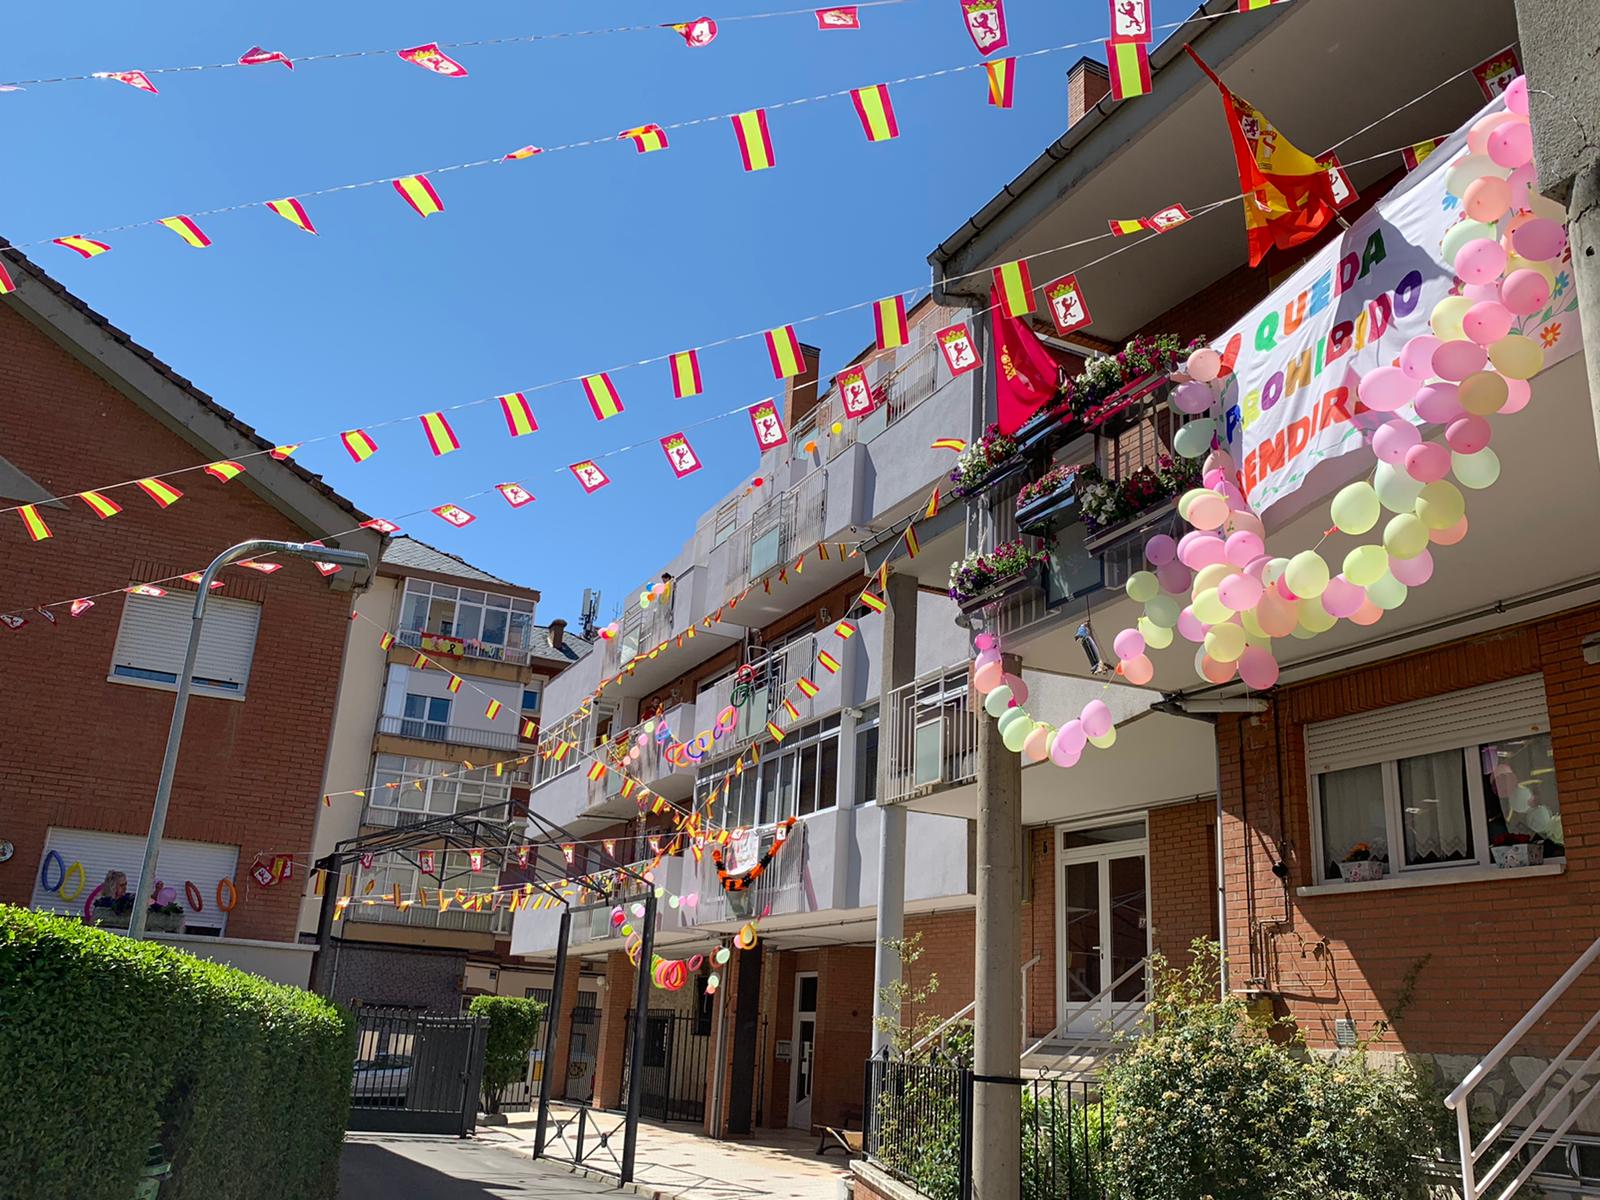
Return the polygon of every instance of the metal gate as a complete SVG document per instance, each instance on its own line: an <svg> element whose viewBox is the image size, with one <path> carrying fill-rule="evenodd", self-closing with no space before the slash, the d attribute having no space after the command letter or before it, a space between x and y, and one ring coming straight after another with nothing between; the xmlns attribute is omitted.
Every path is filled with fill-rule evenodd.
<svg viewBox="0 0 1600 1200"><path fill-rule="evenodd" d="M472 1134L478 1106L487 1026L481 1018L438 1015L402 1009L363 1007L356 1009L357 1035L348 1129L361 1131Z"/></svg>
<svg viewBox="0 0 1600 1200"><path fill-rule="evenodd" d="M640 1115L667 1121L703 1122L708 1082L709 1053L713 1029L708 1012L705 1020L698 1014L649 1009L644 1025L645 1039L640 1106ZM624 1054L623 1094L627 1095L631 1072L632 1054ZM635 1011L628 1011L624 1045L632 1046Z"/></svg>

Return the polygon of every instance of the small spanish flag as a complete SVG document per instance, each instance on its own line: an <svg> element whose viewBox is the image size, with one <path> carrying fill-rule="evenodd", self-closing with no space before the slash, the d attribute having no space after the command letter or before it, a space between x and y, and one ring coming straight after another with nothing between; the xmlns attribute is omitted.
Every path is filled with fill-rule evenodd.
<svg viewBox="0 0 1600 1200"><path fill-rule="evenodd" d="M782 708L791 720L798 720L800 715L799 709L794 705L792 701L786 698L782 703Z"/></svg>
<svg viewBox="0 0 1600 1200"><path fill-rule="evenodd" d="M271 211L303 231L316 235L317 231L300 201L294 198L286 198L265 202L265 206Z"/></svg>
<svg viewBox="0 0 1600 1200"><path fill-rule="evenodd" d="M418 652L415 657L412 665L413 669L424 670L429 666L430 660L426 654L422 652Z"/></svg>
<svg viewBox="0 0 1600 1200"><path fill-rule="evenodd" d="M460 448L460 444L442 411L420 415L419 419L424 429L432 453L436 456L441 456Z"/></svg>
<svg viewBox="0 0 1600 1200"><path fill-rule="evenodd" d="M798 339L792 324L765 331L764 336L775 378L781 380L802 374L805 364Z"/></svg>
<svg viewBox="0 0 1600 1200"><path fill-rule="evenodd" d="M178 235L189 245L194 248L204 248L211 245L211 241L191 218L181 215L161 219L159 223Z"/></svg>
<svg viewBox="0 0 1600 1200"><path fill-rule="evenodd" d="M290 443L276 446L269 451L269 456L278 461L287 461L300 447L302 443Z"/></svg>
<svg viewBox="0 0 1600 1200"><path fill-rule="evenodd" d="M603 421L623 412L624 408L619 395L607 372L583 377L582 383L585 394L596 420Z"/></svg>
<svg viewBox="0 0 1600 1200"><path fill-rule="evenodd" d="M785 732L773 722L769 721L766 725L766 729L768 733L775 741L780 742L787 736Z"/></svg>
<svg viewBox="0 0 1600 1200"><path fill-rule="evenodd" d="M530 144L508 153L504 155L502 161L514 161L527 159L542 153L542 148L534 146Z"/></svg>
<svg viewBox="0 0 1600 1200"><path fill-rule="evenodd" d="M520 735L523 740L530 741L534 739L536 732L536 727L535 723L532 719L524 718L521 723Z"/></svg>
<svg viewBox="0 0 1600 1200"><path fill-rule="evenodd" d="M489 720L495 719L501 710L502 706L500 701L492 699L486 708L485 713L485 718Z"/></svg>
<svg viewBox="0 0 1600 1200"><path fill-rule="evenodd" d="M1109 219L1108 223L1111 233L1116 237L1121 237L1139 232L1147 227L1143 219Z"/></svg>
<svg viewBox="0 0 1600 1200"><path fill-rule="evenodd" d="M674 396L679 400L701 394L702 384L697 350L691 349L672 354L670 360Z"/></svg>
<svg viewBox="0 0 1600 1200"><path fill-rule="evenodd" d="M587 778L591 781L597 781L603 778L607 772L607 768L603 763L596 761L590 767L587 773Z"/></svg>
<svg viewBox="0 0 1600 1200"><path fill-rule="evenodd" d="M924 519L930 519L936 516L940 510L941 497L939 489L936 487L930 496L924 511Z"/></svg>
<svg viewBox="0 0 1600 1200"><path fill-rule="evenodd" d="M909 338L905 303L903 295L896 295L876 301L873 308L876 342L878 350L895 349L907 345Z"/></svg>
<svg viewBox="0 0 1600 1200"><path fill-rule="evenodd" d="M497 397L502 407L510 436L516 437L537 431L538 427L529 403L523 393L517 392L502 395Z"/></svg>
<svg viewBox="0 0 1600 1200"><path fill-rule="evenodd" d="M836 626L834 630L835 634L842 640L846 640L855 635L857 631L857 627L847 620L841 620Z"/></svg>
<svg viewBox="0 0 1600 1200"><path fill-rule="evenodd" d="M916 534L914 525L908 525L904 537L904 541L908 557L915 558L920 552L920 544Z"/></svg>
<svg viewBox="0 0 1600 1200"><path fill-rule="evenodd" d="M839 661L826 651L819 652L817 660L820 665L831 674L839 672L840 666Z"/></svg>
<svg viewBox="0 0 1600 1200"><path fill-rule="evenodd" d="M851 94L854 105L868 141L877 142L897 138L899 131L887 84L880 84L852 90Z"/></svg>
<svg viewBox="0 0 1600 1200"><path fill-rule="evenodd" d="M1431 139L1413 145L1401 150L1403 161L1408 171L1417 169L1420 165L1441 143L1441 139Z"/></svg>
<svg viewBox="0 0 1600 1200"><path fill-rule="evenodd" d="M1033 311L1033 286L1026 261L1016 260L994 268L993 273L994 284L999 294L1001 311L1008 317L1020 318Z"/></svg>
<svg viewBox="0 0 1600 1200"><path fill-rule="evenodd" d="M1263 9L1277 3L1283 2L1283 0L1238 0L1238 13L1246 13Z"/></svg>
<svg viewBox="0 0 1600 1200"><path fill-rule="evenodd" d="M1146 45L1138 42L1106 42L1104 46L1110 75L1111 95L1113 99L1119 101L1148 94L1152 89L1151 72Z"/></svg>
<svg viewBox="0 0 1600 1200"><path fill-rule="evenodd" d="M873 612L882 613L888 608L885 600L869 590L860 594L857 601Z"/></svg>
<svg viewBox="0 0 1600 1200"><path fill-rule="evenodd" d="M378 449L377 443L365 431L357 429L341 433L340 438L345 448L355 462L360 463L371 457Z"/></svg>
<svg viewBox="0 0 1600 1200"><path fill-rule="evenodd" d="M82 257L86 259L94 257L109 250L109 245L90 238L75 235L53 238L54 243L76 252Z"/></svg>
<svg viewBox="0 0 1600 1200"><path fill-rule="evenodd" d="M52 533L34 505L28 504L19 507L18 512L32 541L37 542L53 537Z"/></svg>
<svg viewBox="0 0 1600 1200"><path fill-rule="evenodd" d="M1002 109L1009 109L1013 106L1014 96L1015 58L1004 58L984 63L988 81L988 105Z"/></svg>
<svg viewBox="0 0 1600 1200"><path fill-rule="evenodd" d="M99 491L86 491L78 494L97 516L103 520L115 515L121 511L121 507Z"/></svg>
<svg viewBox="0 0 1600 1200"><path fill-rule="evenodd" d="M379 643L380 650L387 651L394 643L395 639L392 633L386 631L380 636Z"/></svg>
<svg viewBox="0 0 1600 1200"><path fill-rule="evenodd" d="M449 682L446 690L452 694L458 693L463 683L462 679L458 676L452 674Z"/></svg>
<svg viewBox="0 0 1600 1200"><path fill-rule="evenodd" d="M965 440L958 438L940 438L931 443L930 448L949 450L959 453L964 452L966 448Z"/></svg>
<svg viewBox="0 0 1600 1200"><path fill-rule="evenodd" d="M731 119L739 145L745 172L751 172L766 169L775 165L775 158L768 128L765 110L759 108L734 115Z"/></svg>
<svg viewBox="0 0 1600 1200"><path fill-rule="evenodd" d="M814 698L820 691L819 687L809 677L801 677L797 682L800 691L808 698Z"/></svg>
<svg viewBox="0 0 1600 1200"><path fill-rule="evenodd" d="M626 799L631 797L633 792L637 786L637 782L634 779L625 777L623 783L621 790L622 797Z"/></svg>
<svg viewBox="0 0 1600 1200"><path fill-rule="evenodd" d="M412 175L393 180L392 185L396 191L422 218L443 211L444 206L434 188L424 175Z"/></svg>
<svg viewBox="0 0 1600 1200"><path fill-rule="evenodd" d="M667 148L669 144L665 131L658 125L652 123L622 131L618 136L618 140L633 140L638 153L646 153Z"/></svg>
<svg viewBox="0 0 1600 1200"><path fill-rule="evenodd" d="M0 295L8 294L15 290L15 285L11 277L7 271L3 262L0 262Z"/></svg>
<svg viewBox="0 0 1600 1200"><path fill-rule="evenodd" d="M209 464L203 468L204 472L223 482L228 482L245 471L242 464L229 460L223 460Z"/></svg>
<svg viewBox="0 0 1600 1200"><path fill-rule="evenodd" d="M162 508L168 507L182 497L182 492L155 478L148 478L135 481L137 486L153 499Z"/></svg>

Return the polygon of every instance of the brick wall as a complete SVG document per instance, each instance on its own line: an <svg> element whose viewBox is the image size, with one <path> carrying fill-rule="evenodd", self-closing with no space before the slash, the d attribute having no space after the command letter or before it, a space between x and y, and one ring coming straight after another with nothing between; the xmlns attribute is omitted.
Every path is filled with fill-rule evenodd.
<svg viewBox="0 0 1600 1200"><path fill-rule="evenodd" d="M1257 716L1225 718L1219 727L1225 809L1223 823L1231 984L1240 989L1256 976L1316 1045L1331 1045L1335 1019L1352 1017L1363 1034L1380 1018L1394 1021L1393 1044L1418 1053L1485 1053L1600 933L1600 868L1591 852L1600 823L1600 668L1583 663L1581 638L1600 629L1600 607L1590 607L1280 690L1272 710ZM1303 897L1295 889L1315 882L1303 727L1308 723L1491 683L1536 671L1544 675L1567 860L1565 874ZM1526 1044L1528 1053L1552 1052L1600 1005L1600 982L1591 978L1579 984ZM1287 884L1280 884L1269 868L1280 853L1290 869Z"/></svg>
<svg viewBox="0 0 1600 1200"><path fill-rule="evenodd" d="M466 957L464 952L433 951L337 941L325 967L320 969L319 987L332 986L331 997L336 1003L420 1008L430 1012L453 1014L459 1011Z"/></svg>
<svg viewBox="0 0 1600 1200"><path fill-rule="evenodd" d="M306 564L294 563L270 577L231 568L222 595L262 601L257 643L245 700L193 697L166 827L166 837L238 845L240 902L227 923L231 936L293 941L301 897L299 887L246 888L245 875L257 852L309 853L347 630L351 593L335 591ZM115 594L74 620L59 608L56 627L36 618L20 631L0 630L0 677L14 682L0 749L0 781L5 795L5 837L16 844L15 858L0 867L0 901L28 903L50 825L146 834L173 702L171 691L107 681L125 597ZM228 485L197 473L175 481L185 498L163 511L141 494L114 493L125 511L102 523L80 502L40 509L55 537L29 544L15 515L0 521L0 554L7 565L0 586L0 611L10 611L202 567L222 549L249 537L302 539L304 532L237 479ZM0 391L6 406L5 458L54 495L192 464L206 457L70 357L12 309L0 309Z"/></svg>
<svg viewBox="0 0 1600 1200"><path fill-rule="evenodd" d="M1215 834L1216 810L1214 800L1199 800L1190 803L1155 809L1148 813L1151 945L1177 967L1190 962L1189 946L1198 938L1216 939L1218 931Z"/></svg>

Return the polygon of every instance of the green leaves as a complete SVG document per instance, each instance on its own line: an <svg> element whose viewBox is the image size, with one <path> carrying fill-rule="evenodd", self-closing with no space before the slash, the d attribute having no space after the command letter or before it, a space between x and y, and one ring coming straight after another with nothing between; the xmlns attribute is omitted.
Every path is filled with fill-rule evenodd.
<svg viewBox="0 0 1600 1200"><path fill-rule="evenodd" d="M489 1019L482 1084L483 1111L496 1112L499 1094L505 1086L525 1077L528 1055L537 1045L545 1011L545 1004L535 999L492 995L473 997L469 1007L469 1014Z"/></svg>

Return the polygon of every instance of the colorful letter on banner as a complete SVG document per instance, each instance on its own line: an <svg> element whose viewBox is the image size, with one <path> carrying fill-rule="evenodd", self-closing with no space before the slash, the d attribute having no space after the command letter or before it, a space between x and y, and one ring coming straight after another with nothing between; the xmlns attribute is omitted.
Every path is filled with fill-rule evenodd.
<svg viewBox="0 0 1600 1200"><path fill-rule="evenodd" d="M1413 145L1401 150L1403 161L1408 171L1416 170L1420 165L1441 143L1443 139L1431 139Z"/></svg>
<svg viewBox="0 0 1600 1200"><path fill-rule="evenodd" d="M53 536L47 525L38 512L36 506L30 504L19 507L18 512L32 541L38 542L49 538Z"/></svg>
<svg viewBox="0 0 1600 1200"><path fill-rule="evenodd" d="M444 504L431 509L433 513L453 526L459 528L469 524L476 519L475 515L453 504Z"/></svg>
<svg viewBox="0 0 1600 1200"><path fill-rule="evenodd" d="M819 9L815 11L818 30L844 30L848 29L859 30L861 25L857 6L844 6Z"/></svg>
<svg viewBox="0 0 1600 1200"><path fill-rule="evenodd" d="M363 462L377 452L378 444L365 431L357 429L341 433L340 439L352 459L358 463Z"/></svg>
<svg viewBox="0 0 1600 1200"><path fill-rule="evenodd" d="M793 325L786 325L766 331L764 335L774 376L780 380L801 374L806 366Z"/></svg>
<svg viewBox="0 0 1600 1200"><path fill-rule="evenodd" d="M496 484L496 490L501 493L511 507L518 508L534 501L535 497L517 482Z"/></svg>
<svg viewBox="0 0 1600 1200"><path fill-rule="evenodd" d="M985 62L988 85L988 105L1002 109L1010 109L1013 105L1014 99L1015 59L1011 57Z"/></svg>
<svg viewBox="0 0 1600 1200"><path fill-rule="evenodd" d="M747 409L759 447L764 452L784 444L788 441L787 433L773 403L769 401L761 401Z"/></svg>
<svg viewBox="0 0 1600 1200"><path fill-rule="evenodd" d="M419 419L424 429L432 453L436 456L441 456L461 448L460 443L442 412L434 412L421 415Z"/></svg>
<svg viewBox="0 0 1600 1200"><path fill-rule="evenodd" d="M1045 292L1050 314L1058 332L1063 335L1092 324L1092 319L1074 274L1068 274L1046 285Z"/></svg>
<svg viewBox="0 0 1600 1200"><path fill-rule="evenodd" d="M878 350L895 349L906 345L909 340L905 303L901 294L876 301L873 307L876 343Z"/></svg>
<svg viewBox="0 0 1600 1200"><path fill-rule="evenodd" d="M183 493L176 489L155 478L147 478L136 481L137 486L153 499L162 508L166 508L182 497Z"/></svg>
<svg viewBox="0 0 1600 1200"><path fill-rule="evenodd" d="M893 139L900 135L887 84L880 84L852 90L852 99L868 142L876 142Z"/></svg>
<svg viewBox="0 0 1600 1200"><path fill-rule="evenodd" d="M11 277L7 271L3 262L0 262L0 295L8 294L15 290L15 285Z"/></svg>
<svg viewBox="0 0 1600 1200"><path fill-rule="evenodd" d="M1180 204L1174 204L1161 209L1146 219L1145 226L1159 233L1163 233L1190 220L1192 215Z"/></svg>
<svg viewBox="0 0 1600 1200"><path fill-rule="evenodd" d="M1000 265L993 270L993 281L998 292L1002 311L1007 317L1020 318L1033 311L1033 286L1026 261L1019 260Z"/></svg>
<svg viewBox="0 0 1600 1200"><path fill-rule="evenodd" d="M1122 237L1146 230L1147 226L1143 218L1138 219L1109 219L1108 224L1111 234L1115 237Z"/></svg>
<svg viewBox="0 0 1600 1200"><path fill-rule="evenodd" d="M1317 157L1317 161L1326 166L1336 210L1341 210L1358 199L1358 194L1350 178L1340 162L1336 153L1330 151ZM1156 220L1162 214L1156 214L1152 221ZM1185 211L1183 219L1188 220L1188 215Z"/></svg>
<svg viewBox="0 0 1600 1200"><path fill-rule="evenodd" d="M299 228L315 236L317 232L299 199L285 198L265 202L265 206L277 215Z"/></svg>
<svg viewBox="0 0 1600 1200"><path fill-rule="evenodd" d="M177 234L190 246L196 248L204 248L211 245L211 241L191 218L184 216L175 216L161 219L159 223Z"/></svg>
<svg viewBox="0 0 1600 1200"><path fill-rule="evenodd" d="M392 180L392 185L396 191L422 218L443 211L444 206L431 184L424 175L413 175Z"/></svg>
<svg viewBox="0 0 1600 1200"><path fill-rule="evenodd" d="M501 395L497 397L502 407L510 436L516 437L538 431L538 426L529 403L522 392Z"/></svg>
<svg viewBox="0 0 1600 1200"><path fill-rule="evenodd" d="M397 55L405 60L442 76L457 78L467 76L468 72L465 67L442 52L436 43L428 43L414 47L396 51Z"/></svg>
<svg viewBox="0 0 1600 1200"><path fill-rule="evenodd" d="M1115 42L1125 42L1150 43L1153 39L1149 0L1110 0L1110 41Z"/></svg>
<svg viewBox="0 0 1600 1200"><path fill-rule="evenodd" d="M959 0L968 33L979 52L986 55L1007 45L1008 40L1002 0Z"/></svg>
<svg viewBox="0 0 1600 1200"><path fill-rule="evenodd" d="M667 148L669 144L666 132L654 123L622 131L618 136L618 140L633 140L638 153L646 153Z"/></svg>
<svg viewBox="0 0 1600 1200"><path fill-rule="evenodd" d="M227 482L244 472L244 467L240 463L228 460L224 460L209 464L203 468L204 472L223 482Z"/></svg>
<svg viewBox="0 0 1600 1200"><path fill-rule="evenodd" d="M681 478L700 469L702 465L687 441L683 433L679 432L660 438L662 448L677 478Z"/></svg>
<svg viewBox="0 0 1600 1200"><path fill-rule="evenodd" d="M54 243L74 251L85 259L92 258L109 250L109 245L90 238L74 235L69 235L53 239Z"/></svg>
<svg viewBox="0 0 1600 1200"><path fill-rule="evenodd" d="M583 488L586 494L591 494L611 481L593 460L586 460L578 463L571 464L569 468Z"/></svg>
<svg viewBox="0 0 1600 1200"><path fill-rule="evenodd" d="M766 169L775 165L775 158L768 128L765 110L758 108L734 115L731 119L737 138L745 172L751 172Z"/></svg>
<svg viewBox="0 0 1600 1200"><path fill-rule="evenodd" d="M831 674L837 673L840 668L840 662L826 651L819 652L817 660L820 665Z"/></svg>
<svg viewBox="0 0 1600 1200"><path fill-rule="evenodd" d="M86 491L78 494L99 518L103 520L115 515L121 511L121 507L102 493L95 491Z"/></svg>
<svg viewBox="0 0 1600 1200"><path fill-rule="evenodd" d="M1133 42L1106 42L1104 46L1110 73L1111 93L1113 99L1119 101L1148 94L1153 89L1147 49L1143 43Z"/></svg>
<svg viewBox="0 0 1600 1200"><path fill-rule="evenodd" d="M273 63L280 63L292 71L294 67L293 61L281 52L275 51L267 51L259 46L253 46L238 58L238 65L263 65Z"/></svg>
<svg viewBox="0 0 1600 1200"><path fill-rule="evenodd" d="M935 336L952 376L959 376L978 367L981 363L975 351L970 332L965 323L959 323L937 331Z"/></svg>
<svg viewBox="0 0 1600 1200"><path fill-rule="evenodd" d="M107 79L123 83L150 94L158 94L158 90L144 73L139 70L129 70L127 71L99 72L93 73L92 78Z"/></svg>
<svg viewBox="0 0 1600 1200"><path fill-rule="evenodd" d="M865 365L856 365L841 370L835 377L835 384L838 390L844 414L851 419L864 417L873 410L874 400Z"/></svg>
<svg viewBox="0 0 1600 1200"><path fill-rule="evenodd" d="M624 409L615 387L607 372L583 377L582 384L587 399L596 420L603 421L621 413Z"/></svg>
<svg viewBox="0 0 1600 1200"><path fill-rule="evenodd" d="M670 368L675 399L683 399L700 394L702 390L702 383L697 351L692 349L686 351L673 353L670 358Z"/></svg>

